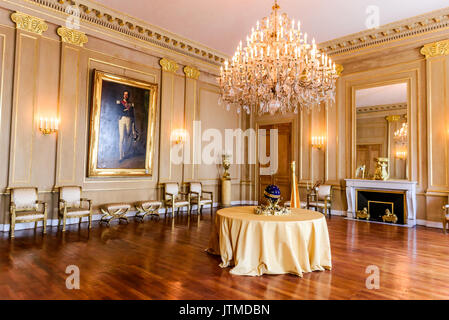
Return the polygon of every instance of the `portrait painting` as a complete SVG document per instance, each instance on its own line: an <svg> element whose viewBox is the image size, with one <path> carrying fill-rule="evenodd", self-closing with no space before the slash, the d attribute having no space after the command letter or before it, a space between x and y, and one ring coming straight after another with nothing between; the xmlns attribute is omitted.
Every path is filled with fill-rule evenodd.
<svg viewBox="0 0 449 320"><path fill-rule="evenodd" d="M155 141L156 107L157 84L141 81L94 70L94 82L93 86L90 137L89 160L89 171L88 176L151 176L153 168L153 150Z"/></svg>

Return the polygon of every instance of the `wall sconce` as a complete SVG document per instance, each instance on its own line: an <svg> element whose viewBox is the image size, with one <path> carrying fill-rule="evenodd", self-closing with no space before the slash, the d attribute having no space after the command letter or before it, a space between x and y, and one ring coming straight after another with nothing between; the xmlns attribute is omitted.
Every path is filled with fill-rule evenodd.
<svg viewBox="0 0 449 320"><path fill-rule="evenodd" d="M171 134L171 141L177 143L175 144L180 144L185 142L186 140L187 134L186 130L182 129L175 129L177 130L173 130Z"/></svg>
<svg viewBox="0 0 449 320"><path fill-rule="evenodd" d="M312 139L312 148L315 148L320 150L324 147L325 143L325 139L326 140L324 136L313 136Z"/></svg>
<svg viewBox="0 0 449 320"><path fill-rule="evenodd" d="M42 134L46 135L57 132L59 128L59 120L55 118L49 118L51 119L45 118L40 118L39 125L39 129L42 133Z"/></svg>
<svg viewBox="0 0 449 320"><path fill-rule="evenodd" d="M396 154L396 158L403 160L405 160L407 157L407 152L405 151L397 151Z"/></svg>

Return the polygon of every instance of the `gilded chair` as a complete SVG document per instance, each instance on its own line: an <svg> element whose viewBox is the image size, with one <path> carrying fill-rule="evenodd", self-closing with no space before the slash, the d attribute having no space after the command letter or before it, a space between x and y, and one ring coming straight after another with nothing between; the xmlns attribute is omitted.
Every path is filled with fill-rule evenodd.
<svg viewBox="0 0 449 320"><path fill-rule="evenodd" d="M200 182L190 182L189 184L190 206L191 209L193 205L197 205L198 211L201 215L202 214L202 210L205 205L210 205L211 211L212 214L213 210L213 192L205 191L203 191L202 183ZM208 195L209 197L208 198L204 197L204 195Z"/></svg>
<svg viewBox="0 0 449 320"><path fill-rule="evenodd" d="M16 223L31 222L35 222L35 229L36 229L39 221L43 221L43 234L46 234L47 214L47 203L38 200L38 188L15 188L11 190L10 215L10 237L14 238L15 227Z"/></svg>
<svg viewBox="0 0 449 320"><path fill-rule="evenodd" d="M69 218L79 218L80 225L83 217L88 217L89 221L89 230L92 225L92 202L90 199L82 198L81 197L82 188L78 186L65 186L59 188L59 204L58 225L59 228L62 220L63 227L62 231L65 232L66 230L66 220ZM83 206L83 203L88 205Z"/></svg>
<svg viewBox="0 0 449 320"><path fill-rule="evenodd" d="M172 216L174 217L174 210L177 209L179 214L179 208L186 207L189 214L190 214L190 194L186 193L180 192L178 183L164 183L164 203L167 211L166 214L168 213L168 209L171 208L172 212Z"/></svg>
<svg viewBox="0 0 449 320"><path fill-rule="evenodd" d="M449 222L449 194L448 196L448 202L443 208L443 214L442 218L443 226L444 233L447 233Z"/></svg>
<svg viewBox="0 0 449 320"><path fill-rule="evenodd" d="M320 185L317 190L313 191L307 195L307 209L314 208L316 212L318 209L322 209L324 214L328 214L331 218L332 195L332 185Z"/></svg>

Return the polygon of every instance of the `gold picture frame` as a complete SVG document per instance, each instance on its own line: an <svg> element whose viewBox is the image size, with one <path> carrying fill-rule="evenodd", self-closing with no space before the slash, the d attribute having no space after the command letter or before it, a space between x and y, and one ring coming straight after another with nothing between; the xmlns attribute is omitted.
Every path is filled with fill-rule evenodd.
<svg viewBox="0 0 449 320"><path fill-rule="evenodd" d="M121 76L93 69L93 79L92 106L90 118L89 154L88 177L139 176L153 176L155 138L156 112L158 85L156 84ZM132 151L133 158L127 159L123 150L125 139L129 140L127 150L140 147L138 156ZM136 108L131 96L136 93L141 98ZM117 94L119 89L123 94L123 100L114 100L119 98ZM127 112L126 117L123 113L132 110L132 118ZM137 129L137 120L139 120L141 132ZM103 146L107 140L108 148ZM126 109L121 104L124 100ZM105 121L105 117L113 118ZM141 115L139 119L135 114ZM106 155L102 150L107 150ZM119 141L116 140L119 134ZM107 159L108 155L112 159ZM125 91L127 95L125 100Z"/></svg>

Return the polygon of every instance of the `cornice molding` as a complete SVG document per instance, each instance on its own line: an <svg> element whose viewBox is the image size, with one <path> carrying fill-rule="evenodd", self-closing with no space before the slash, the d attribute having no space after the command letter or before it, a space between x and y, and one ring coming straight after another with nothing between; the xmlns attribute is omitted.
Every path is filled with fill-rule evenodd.
<svg viewBox="0 0 449 320"><path fill-rule="evenodd" d="M397 103L395 104L377 105L373 106L363 107L357 107L356 110L357 114L369 113L376 112L386 112L390 111L407 109L407 103Z"/></svg>
<svg viewBox="0 0 449 320"><path fill-rule="evenodd" d="M319 44L320 49L331 55L338 55L352 52L357 50L366 49L375 46L431 32L435 32L449 27L449 7L422 15L403 20L382 26L376 29L371 29L329 41Z"/></svg>
<svg viewBox="0 0 449 320"><path fill-rule="evenodd" d="M23 13L19 12L16 12L11 14L11 20L16 24L16 28L22 30L40 35L44 32L48 30L48 26L43 19L39 18Z"/></svg>
<svg viewBox="0 0 449 320"><path fill-rule="evenodd" d="M71 29L61 26L61 27L57 29L57 32L63 42L78 46L83 47L84 44L88 42L88 39L85 33L77 30Z"/></svg>
<svg viewBox="0 0 449 320"><path fill-rule="evenodd" d="M200 72L197 68L189 66L185 66L183 70L186 76L187 77L195 80L199 80L198 79L201 73Z"/></svg>
<svg viewBox="0 0 449 320"><path fill-rule="evenodd" d="M112 9L88 0L25 0L28 2L61 13L66 14L65 12L67 5L78 6L80 9L80 21L83 21L116 31L128 36L160 46L209 63L218 66L226 59L230 58L225 54L196 42L182 37L158 27L116 11Z"/></svg>
<svg viewBox="0 0 449 320"><path fill-rule="evenodd" d="M164 58L159 61L163 71L168 72L176 73L178 70L179 69L179 65L174 61Z"/></svg>
<svg viewBox="0 0 449 320"><path fill-rule="evenodd" d="M449 40L443 40L445 41L441 41L428 44L423 47L420 52L423 55L428 59L433 57L449 55Z"/></svg>

